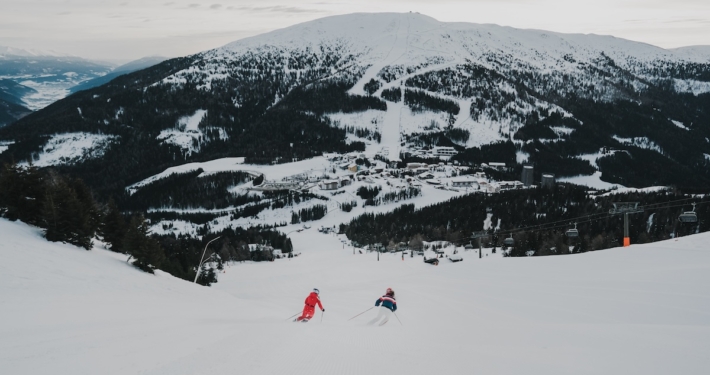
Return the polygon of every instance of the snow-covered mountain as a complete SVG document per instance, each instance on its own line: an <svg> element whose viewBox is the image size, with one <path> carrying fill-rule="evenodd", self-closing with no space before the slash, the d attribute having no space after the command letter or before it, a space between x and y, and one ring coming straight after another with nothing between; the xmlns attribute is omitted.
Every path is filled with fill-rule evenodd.
<svg viewBox="0 0 710 375"><path fill-rule="evenodd" d="M213 80L244 75L242 68L253 64L268 66L273 74L299 77L313 68L312 63L300 68L295 62L309 55L317 56L322 63L320 74L350 75L358 79L349 93L365 95L365 84L374 79L377 83L376 97L387 89L401 87L419 90L456 102L460 109L453 124L479 136L470 139L469 146L483 144L512 136L533 110L557 111L569 115L554 99L571 95L605 101L633 97L633 93L669 80L677 92L710 93L710 48L692 47L670 50L608 36L557 33L537 30L524 30L501 26L460 23L444 23L423 15L411 14L359 14L326 18L238 41L200 55L201 64L168 76L163 82L188 82L208 89ZM420 131L438 117L426 110L404 117L411 124L398 123L402 133ZM365 127L369 119L366 115L363 121L349 120ZM419 127L412 127L411 122L420 122ZM401 114L400 107L393 111Z"/></svg>
<svg viewBox="0 0 710 375"><path fill-rule="evenodd" d="M627 186L676 185L697 187L710 181L710 51L704 45L670 50L610 36L567 34L483 24L445 23L417 13L382 13L328 17L230 43L224 47L165 62L63 100L51 108L28 117L0 133L3 140L20 140L5 153L17 160L39 159L37 144L47 143L58 132L112 133L118 143L101 158L106 165L121 163L130 156L136 163L112 174L132 182L185 162L231 156L244 157L255 163L283 162L311 157L329 151L342 152L358 150L392 159L426 156L431 145L456 146L460 163L501 161L513 166L526 162L562 177L599 174L603 180ZM186 129L187 119L196 119L197 128Z"/></svg>

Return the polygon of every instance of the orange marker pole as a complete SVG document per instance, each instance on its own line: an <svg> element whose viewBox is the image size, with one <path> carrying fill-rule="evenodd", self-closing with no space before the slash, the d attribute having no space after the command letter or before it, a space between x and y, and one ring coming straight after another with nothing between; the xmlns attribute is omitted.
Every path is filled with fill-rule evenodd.
<svg viewBox="0 0 710 375"><path fill-rule="evenodd" d="M628 217L628 213L624 213L624 234L623 247L626 247L630 246L629 229Z"/></svg>

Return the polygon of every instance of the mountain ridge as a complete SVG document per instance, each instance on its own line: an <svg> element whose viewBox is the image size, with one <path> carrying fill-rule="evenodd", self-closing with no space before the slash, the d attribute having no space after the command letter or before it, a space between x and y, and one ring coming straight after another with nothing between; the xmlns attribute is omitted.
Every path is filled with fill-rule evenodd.
<svg viewBox="0 0 710 375"><path fill-rule="evenodd" d="M243 39L209 51L164 62L146 70L122 76L106 85L75 94L0 131L0 139L17 140L0 158L30 161L53 134L76 131L113 134L120 139L103 154L105 158L61 167L98 177L105 164L135 159L134 168L114 173L126 185L180 163L241 155L256 163L283 162L311 157L326 152L362 151L396 160L437 145L456 145L461 163L481 163L473 149L505 142L505 159L531 164L561 176L585 175L600 169L603 180L634 187L660 185L701 186L710 180L710 106L710 61L699 46L676 51L613 37L524 30L487 24L445 23L414 13L333 16ZM202 113L195 133L180 128L181 120ZM647 175L632 172L639 168L653 171Z"/></svg>

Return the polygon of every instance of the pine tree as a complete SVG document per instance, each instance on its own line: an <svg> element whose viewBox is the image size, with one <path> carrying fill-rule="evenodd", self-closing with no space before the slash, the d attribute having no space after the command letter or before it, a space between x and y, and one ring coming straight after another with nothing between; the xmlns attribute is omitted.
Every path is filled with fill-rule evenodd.
<svg viewBox="0 0 710 375"><path fill-rule="evenodd" d="M127 229L123 244L123 250L135 258L134 265L144 271L150 273L154 273L154 269L159 268L165 259L164 251L156 239L150 237L148 225L143 216L134 216Z"/></svg>
<svg viewBox="0 0 710 375"><path fill-rule="evenodd" d="M292 242L290 238L287 238L284 242L282 252L285 253L290 253L293 251L293 247Z"/></svg>
<svg viewBox="0 0 710 375"><path fill-rule="evenodd" d="M77 178L70 181L70 186L80 203L82 214L88 216L89 226L89 230L92 236L98 231L103 219L102 214L90 188L85 184L83 180Z"/></svg>
<svg viewBox="0 0 710 375"><path fill-rule="evenodd" d="M123 243L127 228L126 227L126 221L112 198L107 205L102 224L100 227L100 234L103 238L105 242L109 244L109 249L113 251L121 253L125 252L123 249Z"/></svg>
<svg viewBox="0 0 710 375"><path fill-rule="evenodd" d="M29 167L25 168L14 165L5 164L0 171L0 212L6 217L11 220L21 220L29 224L40 225L42 220L43 200L45 195L42 175L36 167Z"/></svg>
<svg viewBox="0 0 710 375"><path fill-rule="evenodd" d="M55 242L67 242L84 248L90 250L92 246L91 238L94 234L91 223L91 218L89 212L78 198L76 193L64 179L56 175L50 175L47 185L42 214L43 222L46 229L45 237L50 241Z"/></svg>

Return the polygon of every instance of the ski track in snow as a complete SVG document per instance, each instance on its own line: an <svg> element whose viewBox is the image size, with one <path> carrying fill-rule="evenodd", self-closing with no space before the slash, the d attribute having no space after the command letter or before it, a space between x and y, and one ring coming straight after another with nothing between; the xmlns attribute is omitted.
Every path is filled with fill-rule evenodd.
<svg viewBox="0 0 710 375"><path fill-rule="evenodd" d="M397 32L390 50L383 59L372 64L365 72L363 76L353 87L350 91L350 94L365 95L364 88L364 84L377 77L377 74L385 67L393 64L402 57L406 55L408 50L409 26L409 19L407 16L407 27L403 29L402 18L398 16L397 21ZM389 154L390 160L399 160L399 155L401 128L401 112L403 109L403 101L398 103L387 102L387 111L385 115L381 129L382 138L380 143L383 149L387 147ZM377 93L381 93L381 88Z"/></svg>
<svg viewBox="0 0 710 375"><path fill-rule="evenodd" d="M0 366L6 374L256 374L355 374L378 373L411 374L527 373L562 374L580 373L599 374L703 374L710 364L706 351L710 341L710 252L705 250L710 233L656 243L567 256L503 258L488 251L481 260L475 251L463 251L464 262L427 265L418 257L401 259L399 254L382 254L379 263L374 253L355 255L335 237L309 230L291 235L299 257L272 262L231 264L219 276L219 283L207 289L159 272L154 276L140 272L125 262L125 256L97 248L89 252L64 244L46 242L38 229L1 219L0 266ZM398 315L381 328L364 325L376 314L376 308L348 322L349 318L371 307L388 286L397 291ZM286 318L302 310L303 300L313 287L319 287L325 310L322 324L320 311L310 323L290 323Z"/></svg>

